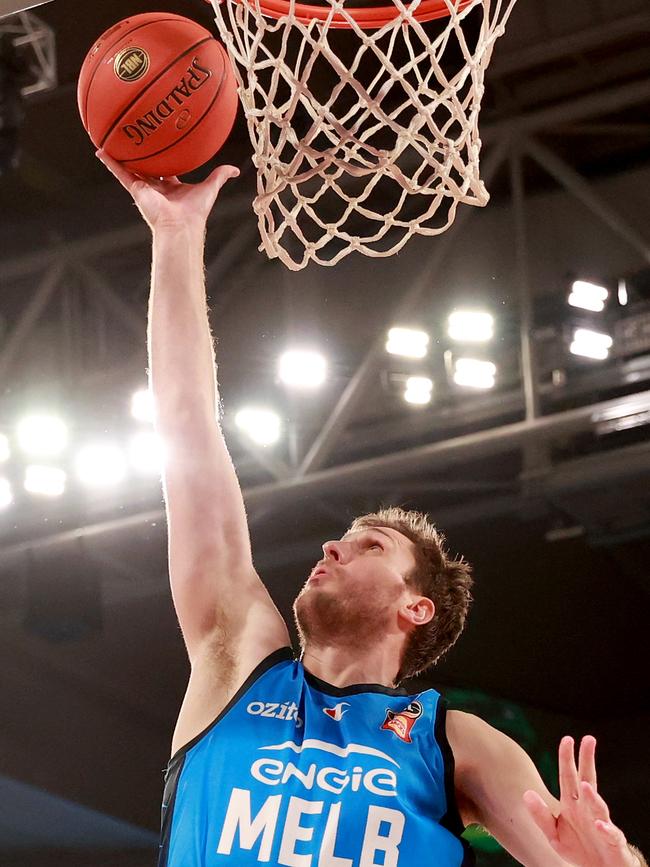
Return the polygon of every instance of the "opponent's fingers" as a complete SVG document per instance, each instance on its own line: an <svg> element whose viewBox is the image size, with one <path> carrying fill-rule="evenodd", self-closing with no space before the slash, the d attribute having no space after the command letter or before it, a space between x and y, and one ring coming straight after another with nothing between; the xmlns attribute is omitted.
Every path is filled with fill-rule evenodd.
<svg viewBox="0 0 650 867"><path fill-rule="evenodd" d="M524 792L523 799L526 807L531 817L535 823L545 835L548 841L552 844L558 842L557 821L551 812L548 806L538 793L531 790Z"/></svg>
<svg viewBox="0 0 650 867"><path fill-rule="evenodd" d="M596 740L593 736L588 735L582 738L579 751L579 755L578 772L580 780L590 783L597 791L597 777L595 760Z"/></svg>
<svg viewBox="0 0 650 867"><path fill-rule="evenodd" d="M610 817L608 805L602 797L592 785L584 781L580 785L581 803L583 799L594 818L608 822Z"/></svg>
<svg viewBox="0 0 650 867"><path fill-rule="evenodd" d="M559 777L561 800L565 802L570 801L578 800L579 796L579 782L578 773L575 762L573 738L567 736L561 739L558 753L559 765Z"/></svg>
<svg viewBox="0 0 650 867"><path fill-rule="evenodd" d="M597 820L595 823L596 828L603 843L612 849L621 851L622 854L628 847L626 837L622 831L609 821Z"/></svg>

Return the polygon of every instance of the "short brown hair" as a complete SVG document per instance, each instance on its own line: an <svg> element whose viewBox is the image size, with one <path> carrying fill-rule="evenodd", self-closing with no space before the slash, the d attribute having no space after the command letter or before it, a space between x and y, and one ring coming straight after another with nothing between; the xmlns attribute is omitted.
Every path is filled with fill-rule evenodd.
<svg viewBox="0 0 650 867"><path fill-rule="evenodd" d="M416 675L433 664L456 642L464 627L468 610L472 599L470 589L473 583L470 565L461 557L457 559L451 558L445 548L445 540L425 514L415 511L407 511L399 507L389 507L356 518L347 532L354 532L373 527L387 527L401 533L414 543L416 566L410 575L405 576L406 580L414 585L421 594L431 599L435 605L435 615L430 622L413 630L404 650L396 682Z"/></svg>

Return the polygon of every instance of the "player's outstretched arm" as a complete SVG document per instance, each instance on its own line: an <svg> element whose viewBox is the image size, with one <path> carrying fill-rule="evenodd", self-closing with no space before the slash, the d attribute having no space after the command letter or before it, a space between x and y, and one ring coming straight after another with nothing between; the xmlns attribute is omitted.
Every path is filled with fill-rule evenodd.
<svg viewBox="0 0 650 867"><path fill-rule="evenodd" d="M460 803L466 805L465 821L481 823L524 867L648 867L639 852L628 844L622 831L611 822L607 805L596 789L595 738L583 738L578 768L574 760L572 739L564 738L560 746L559 760L561 797L559 801L548 791L529 756L512 740L473 715L449 711L446 731L456 760L456 783Z"/></svg>
<svg viewBox="0 0 650 867"><path fill-rule="evenodd" d="M231 166L220 166L200 185L181 184L177 179L145 180L128 172L123 166L101 152L97 155L130 193L153 233L153 258L148 330L149 372L155 407L155 425L166 449L163 478L169 532L169 563L172 595L194 673L195 666L207 659L211 667L211 684L219 677L225 685L247 675L262 658L289 641L285 624L254 570L243 497L217 418L218 402L214 349L208 321L203 260L206 221L223 184L239 172Z"/></svg>

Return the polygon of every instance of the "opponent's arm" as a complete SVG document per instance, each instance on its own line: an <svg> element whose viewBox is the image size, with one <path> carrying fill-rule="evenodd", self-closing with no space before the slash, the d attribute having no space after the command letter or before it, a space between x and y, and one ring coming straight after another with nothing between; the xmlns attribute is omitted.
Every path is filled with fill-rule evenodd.
<svg viewBox="0 0 650 867"><path fill-rule="evenodd" d="M170 579L174 603L193 668L203 656L218 664L218 674L228 680L235 665L244 676L258 661L277 648L289 643L286 627L254 569L243 497L217 418L218 398L213 344L209 326L205 293L203 256L206 221L222 185L239 172L231 167L222 166L200 185L185 185L174 179L144 181L104 154L99 156L132 196L153 233L153 256L148 335L149 369L155 408L155 427L165 446L163 481L168 523Z"/></svg>
<svg viewBox="0 0 650 867"><path fill-rule="evenodd" d="M628 845L623 834L610 820L607 805L597 792L594 754L595 738L585 738L582 744L578 771L573 755L573 742L568 738L563 739L559 756L561 798L557 801L547 789L529 756L512 740L477 717L451 710L447 717L447 733L456 761L456 784L466 823L476 822L482 825L525 867L647 867L639 853Z"/></svg>

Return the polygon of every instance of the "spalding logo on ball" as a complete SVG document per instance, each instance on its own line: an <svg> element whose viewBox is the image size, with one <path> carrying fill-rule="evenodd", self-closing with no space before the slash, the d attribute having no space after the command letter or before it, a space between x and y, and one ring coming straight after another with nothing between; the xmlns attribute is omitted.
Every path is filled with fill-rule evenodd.
<svg viewBox="0 0 650 867"><path fill-rule="evenodd" d="M232 129L238 105L235 76L225 49L207 30L193 21L170 13L146 13L123 20L102 35L88 53L81 68L78 85L78 105L83 124L94 144L135 172L160 177L183 174L203 165L220 149Z"/></svg>

